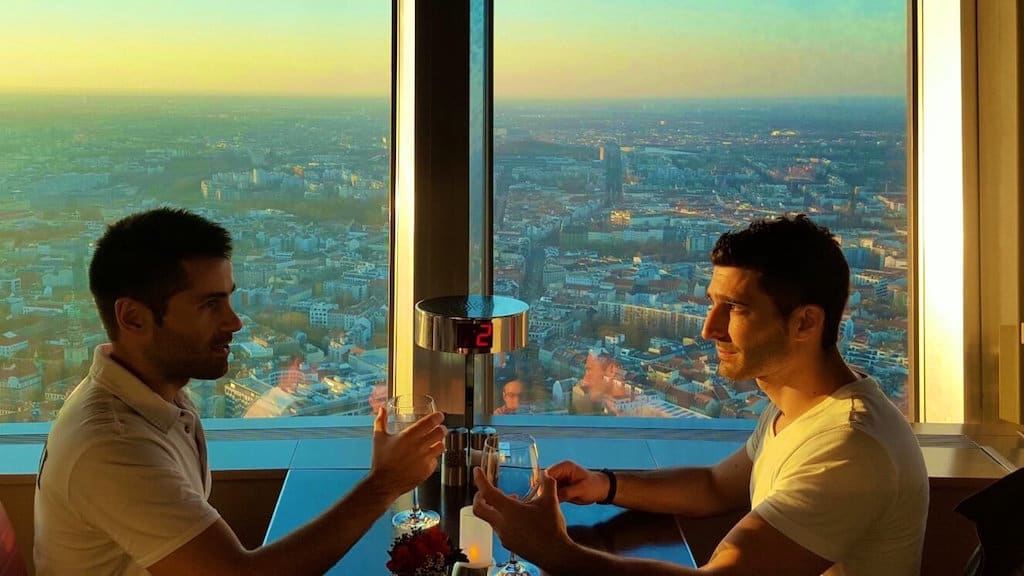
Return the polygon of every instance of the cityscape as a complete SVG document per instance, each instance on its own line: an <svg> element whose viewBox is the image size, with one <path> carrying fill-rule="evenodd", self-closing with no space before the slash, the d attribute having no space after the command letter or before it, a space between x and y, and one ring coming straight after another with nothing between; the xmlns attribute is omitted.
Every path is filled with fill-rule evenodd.
<svg viewBox="0 0 1024 576"><path fill-rule="evenodd" d="M530 345L523 351L495 359L496 412L690 418L756 418L767 401L754 382L731 382L718 376L713 343L699 337L708 306L709 251L721 234L759 217L803 212L835 232L852 269L850 303L841 327L840 348L848 361L878 379L891 399L906 410L907 322L906 102L901 98L806 98L802 99L631 100L571 102L496 101L494 108L494 292L525 300L530 306ZM87 270L93 246L107 224L136 211L164 205L187 207L223 224L234 237L235 307L246 325L231 344L229 372L217 381L193 381L188 388L203 417L228 418L370 413L387 395L390 103L384 98L0 95L0 422L50 421L88 370L93 348L106 340L88 289Z"/></svg>
<svg viewBox="0 0 1024 576"><path fill-rule="evenodd" d="M230 98L130 97L8 97L0 100L0 196L2 321L0 325L0 421L50 420L87 371L94 347L106 340L88 289L87 268L93 246L107 224L136 211L166 204L192 209L224 225L233 237L236 290L231 301L246 325L233 341L229 374L216 382L194 381L188 386L203 417L223 417L370 413L370 394L386 382L387 356L389 109L388 100L252 100L240 103Z"/></svg>
<svg viewBox="0 0 1024 576"><path fill-rule="evenodd" d="M495 231L495 291L530 303L530 346L497 369L498 399L510 381L512 401L498 412L515 412L693 418L756 418L768 401L753 381L733 382L718 376L713 342L699 338L709 306L706 290L711 276L710 251L718 237L755 219L790 213L806 213L836 234L851 268L851 296L840 334L840 348L848 362L878 379L888 396L906 411L907 347L907 250L905 102L893 99L838 100L643 102L578 105L495 105L494 227Z"/></svg>

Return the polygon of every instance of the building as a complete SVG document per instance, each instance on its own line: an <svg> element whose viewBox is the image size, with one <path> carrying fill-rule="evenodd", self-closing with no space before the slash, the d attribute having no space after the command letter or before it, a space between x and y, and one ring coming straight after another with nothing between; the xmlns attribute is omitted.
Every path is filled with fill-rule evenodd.
<svg viewBox="0 0 1024 576"><path fill-rule="evenodd" d="M33 401L38 401L42 395L42 372L34 362L26 360L15 360L0 364L0 411L15 412L25 409L27 404Z"/></svg>
<svg viewBox="0 0 1024 576"><path fill-rule="evenodd" d="M621 201L623 197L623 165L621 151L618 141L610 140L603 144L600 150L600 157L603 164L605 180L604 187L604 200L606 205L611 206Z"/></svg>
<svg viewBox="0 0 1024 576"><path fill-rule="evenodd" d="M28 338L21 336L12 331L8 331L0 335L0 359L13 357L19 351L28 349L29 343Z"/></svg>
<svg viewBox="0 0 1024 576"><path fill-rule="evenodd" d="M231 378L225 386L224 390L225 416L232 418L243 417L249 409L253 405L269 392L272 386L253 376L249 375L241 378Z"/></svg>

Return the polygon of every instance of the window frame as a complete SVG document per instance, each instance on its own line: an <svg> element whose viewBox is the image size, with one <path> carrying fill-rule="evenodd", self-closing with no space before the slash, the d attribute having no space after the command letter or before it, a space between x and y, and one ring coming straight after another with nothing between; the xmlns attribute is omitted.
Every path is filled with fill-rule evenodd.
<svg viewBox="0 0 1024 576"><path fill-rule="evenodd" d="M395 314L398 307L409 310L417 299L465 291L472 281L467 244L453 249L450 232L416 208L428 208L430 204L455 205L457 214L468 213L468 185L462 181L468 172L468 151L462 141L430 154L433 144L446 141L440 133L468 133L469 124L461 94L468 94L469 74L456 72L464 58L451 56L468 50L470 0L418 0L423 9L416 10L417 0L392 0L391 115L391 206L389 320L389 390L393 392L425 391L437 394L441 408L456 414L464 404L461 383L463 364L416 349L411 342L411 314ZM912 296L908 312L908 402L911 421L937 422L922 409L928 398L955 392L964 396L964 407L958 421L992 421L992 397L999 398L999 375L987 351L993 339L992 324L981 319L981 271L988 267L983 249L991 247L977 223L985 216L978 202L978 99L977 60L991 54L980 44L978 27L991 24L977 17L977 0L947 0L961 17L961 41L959 48L962 95L957 113L962 115L961 136L965 143L961 217L968 223L963 249L965 268L959 284L964 287L963 344L960 349L928 347L931 323L919 303L931 276L921 273L919 224L926 199L920 195L922 160L920 143L928 114L943 114L923 98L930 69L922 64L934 46L923 42L924 0L907 0L907 154L909 231L908 238L908 287ZM361 426L369 420L364 416L317 416L258 420L220 418L203 420L208 429L226 431ZM594 426L575 415L567 425L562 417L526 416L491 416L489 409L481 412L482 421L513 425ZM487 26L487 135L493 133L493 0L474 0L484 2ZM964 369L939 382L921 365L945 353L964 358ZM0 423L0 443L9 436L45 435L51 422L34 423ZM691 424L673 420L664 423L640 418L598 418L615 427L658 428ZM493 384L479 361L475 381L476 405L493 404ZM401 87L403 69L411 73L413 114L406 118L399 111L399 99L409 91ZM415 144L404 164L399 155L405 144L398 130L403 119L412 122ZM490 291L493 261L488 238L486 245L483 284ZM491 214L492 163L486 162L486 214ZM395 258L403 241L413 257L401 269ZM696 428L717 428L737 420L701 421ZM412 61L401 62L400 55L412 42ZM1018 11L1015 43L1021 45L1021 15ZM410 189L400 191L399 178L408 174ZM493 138L484 138L487 158L491 158ZM401 210L400 201L414 203L411 213ZM1010 388L1022 391L1019 372ZM1014 270L1019 293L1022 270ZM492 235L490 218L483 227ZM446 34L429 34L430 29L443 30ZM1019 215L1014 233L1020 235ZM408 294L395 288L408 285ZM929 18L936 4L929 2ZM1018 185L1024 179L1018 167ZM1018 143L1021 134L1018 111ZM402 36L411 26L413 34Z"/></svg>
<svg viewBox="0 0 1024 576"><path fill-rule="evenodd" d="M906 0L906 70L907 122L906 143L908 223L908 293L913 295L907 313L907 331L908 375L906 385L908 421L922 421L921 400L926 394L919 363L922 358L940 358L949 353L945 348L939 350L923 349L922 327L918 325L922 318L918 303L919 270L918 221L919 206L918 187L919 179L918 174L919 164L918 147L920 119L922 70L921 59L923 54L921 42L923 0ZM486 214L492 214L491 205L493 198L493 56L494 0L477 0L485 5L487 27L486 48L486 97L487 155L491 160L485 194ZM485 385L478 381L477 386L488 389L487 401L477 416L487 422L514 425L528 425L522 418L548 420L557 425L566 420L581 417L493 415L495 396L493 378L489 378ZM648 418L623 417L619 418L604 418L600 421L610 420L609 427L649 427ZM692 421L685 419L670 419L682 428L700 428L709 420ZM493 268L493 252L489 250L484 256L484 267L490 272ZM933 393L945 390L938 384L932 387ZM725 419L724 422L746 422L738 419ZM493 279L488 277L488 288L492 288ZM489 228L494 222L488 221Z"/></svg>

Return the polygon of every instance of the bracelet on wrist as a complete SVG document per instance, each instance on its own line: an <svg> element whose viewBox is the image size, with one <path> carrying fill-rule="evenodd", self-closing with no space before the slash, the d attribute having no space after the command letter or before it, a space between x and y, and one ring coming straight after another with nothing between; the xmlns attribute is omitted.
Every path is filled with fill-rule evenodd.
<svg viewBox="0 0 1024 576"><path fill-rule="evenodd" d="M607 495L604 500L597 502L598 504L607 505L612 504L615 498L617 490L617 479L615 473L608 469L601 469L599 472L606 475L609 481L609 489Z"/></svg>

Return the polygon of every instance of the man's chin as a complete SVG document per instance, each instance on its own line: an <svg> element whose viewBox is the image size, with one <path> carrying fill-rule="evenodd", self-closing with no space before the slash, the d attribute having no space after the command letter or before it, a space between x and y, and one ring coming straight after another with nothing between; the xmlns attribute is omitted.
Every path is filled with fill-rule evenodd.
<svg viewBox="0 0 1024 576"><path fill-rule="evenodd" d="M229 369L226 361L222 365L203 367L199 370L195 370L191 377L192 379L203 380L216 380L224 376Z"/></svg>
<svg viewBox="0 0 1024 576"><path fill-rule="evenodd" d="M739 381L749 379L749 378L742 374L742 370L729 366L725 366L720 363L717 371L719 375L732 381Z"/></svg>

